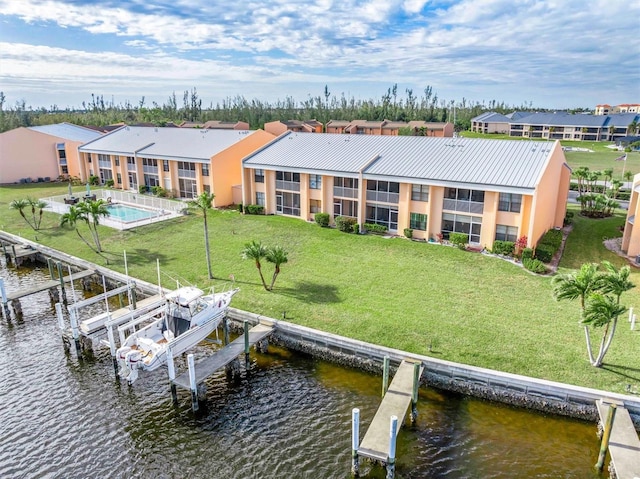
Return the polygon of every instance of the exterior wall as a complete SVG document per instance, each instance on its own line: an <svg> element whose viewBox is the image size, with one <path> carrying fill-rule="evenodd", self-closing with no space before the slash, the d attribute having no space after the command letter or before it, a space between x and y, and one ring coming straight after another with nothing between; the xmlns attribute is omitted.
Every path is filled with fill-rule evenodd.
<svg viewBox="0 0 640 479"><path fill-rule="evenodd" d="M545 232L551 228L563 226L563 221L568 195L570 178L568 174L564 174L563 170L568 168L565 164L565 158L559 142L555 142L546 168L537 186L535 195L532 204L528 239L530 244L535 245ZM558 210L563 213L560 219Z"/></svg>
<svg viewBox="0 0 640 479"><path fill-rule="evenodd" d="M56 143L64 143L69 141L64 139L55 137L26 128L21 127L0 134L0 184L15 183L24 178L29 178L36 181L40 178L48 177L53 180L60 175L56 147ZM74 148L67 148L67 162L72 161L70 157L73 153Z"/></svg>
<svg viewBox="0 0 640 479"><path fill-rule="evenodd" d="M256 131L247 135L247 137L214 156L211 160L210 173L211 192L215 194L215 198L213 203L215 207L224 206L233 204L233 197L232 186L242 184L242 159L265 145L269 142L274 139L274 135L261 130ZM201 177L198 186L198 193L202 192L201 187Z"/></svg>
<svg viewBox="0 0 640 479"><path fill-rule="evenodd" d="M287 126L283 123L279 121L273 121L264 124L264 131L273 135L278 136L284 133L288 130Z"/></svg>
<svg viewBox="0 0 640 479"><path fill-rule="evenodd" d="M434 136L443 137L453 137L454 131L454 125L451 123L447 122L444 126L442 130L438 131L436 131L436 135Z"/></svg>
<svg viewBox="0 0 640 479"><path fill-rule="evenodd" d="M640 226L636 225L640 222L640 174L636 174L633 181L632 193L630 199L623 236L622 245L622 251L632 258L636 258L640 253Z"/></svg>

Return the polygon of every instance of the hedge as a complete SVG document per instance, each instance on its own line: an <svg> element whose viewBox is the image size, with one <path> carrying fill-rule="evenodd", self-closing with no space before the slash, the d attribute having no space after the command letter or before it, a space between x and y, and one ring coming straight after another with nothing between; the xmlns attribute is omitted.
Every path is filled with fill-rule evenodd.
<svg viewBox="0 0 640 479"><path fill-rule="evenodd" d="M388 229L387 226L377 224L365 223L364 228L367 232L383 234L387 232Z"/></svg>
<svg viewBox="0 0 640 479"><path fill-rule="evenodd" d="M495 240L493 244L492 253L506 255L511 256L514 254L515 246L515 242L510 241Z"/></svg>

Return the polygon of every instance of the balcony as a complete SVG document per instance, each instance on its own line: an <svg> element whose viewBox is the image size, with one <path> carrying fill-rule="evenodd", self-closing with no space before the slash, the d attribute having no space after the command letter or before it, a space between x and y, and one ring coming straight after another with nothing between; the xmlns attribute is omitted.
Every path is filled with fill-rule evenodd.
<svg viewBox="0 0 640 479"><path fill-rule="evenodd" d="M381 191L367 190L366 197L368 201L380 202L397 204L399 201L399 193L383 192Z"/></svg>
<svg viewBox="0 0 640 479"><path fill-rule="evenodd" d="M351 198L357 198L358 196L358 190L357 188L335 187L334 188L333 193L334 197Z"/></svg>
<svg viewBox="0 0 640 479"><path fill-rule="evenodd" d="M276 190L282 190L299 192L300 190L300 183L296 182L287 181L281 180L276 180Z"/></svg>
<svg viewBox="0 0 640 479"><path fill-rule="evenodd" d="M448 199L443 199L443 210L471 213L474 214L483 214L484 203L460 200Z"/></svg>

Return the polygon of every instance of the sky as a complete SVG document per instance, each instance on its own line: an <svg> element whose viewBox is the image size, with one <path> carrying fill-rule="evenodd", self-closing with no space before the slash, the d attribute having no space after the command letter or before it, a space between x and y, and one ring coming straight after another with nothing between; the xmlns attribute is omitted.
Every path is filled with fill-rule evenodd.
<svg viewBox="0 0 640 479"><path fill-rule="evenodd" d="M164 104L175 91L180 107L184 90L196 89L204 107L238 96L272 102L290 97L297 101L324 95L325 84L332 96L378 100L396 83L399 98L409 89L419 98L428 86L445 102L504 102L511 106L531 105L538 108L594 108L596 104L640 103L640 2L616 0L323 0L223 0L100 0L0 0L0 90L5 94L7 107L22 101L33 107L79 107L94 94L119 104Z"/></svg>

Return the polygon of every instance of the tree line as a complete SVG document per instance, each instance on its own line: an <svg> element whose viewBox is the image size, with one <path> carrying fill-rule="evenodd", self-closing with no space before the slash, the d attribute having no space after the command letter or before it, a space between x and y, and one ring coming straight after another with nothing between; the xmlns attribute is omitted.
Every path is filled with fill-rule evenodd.
<svg viewBox="0 0 640 479"><path fill-rule="evenodd" d="M377 121L387 120L402 121L454 122L457 130L465 130L470 128L471 119L486 111L494 111L505 114L515 110L533 111L532 103L516 106L493 100L486 102L470 101L464 98L460 101L451 101L440 98L430 85L419 92L409 88L399 93L398 84L393 84L380 98L364 100L331 93L328 86L318 95L299 101L290 96L272 103L255 98L251 99L238 95L204 107L196 88L184 91L181 100L174 91L162 105L154 101L148 104L143 96L136 105L128 101L119 104L104 99L104 95L91 94L91 100L82 102L81 108L60 108L56 105L33 109L23 99L8 107L4 93L0 91L0 133L19 127L37 126L65 122L85 126L102 126L123 122L128 124L149 123L158 126L165 126L170 123L218 121L246 121L252 129L263 128L265 123L277 120L316 120L325 124L330 120L352 120L357 119ZM578 108L576 112L587 111Z"/></svg>

